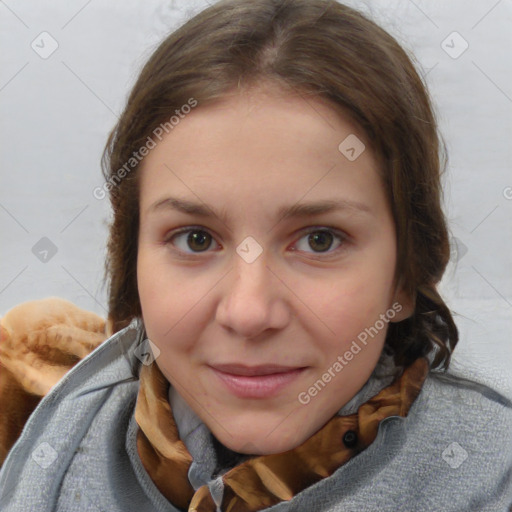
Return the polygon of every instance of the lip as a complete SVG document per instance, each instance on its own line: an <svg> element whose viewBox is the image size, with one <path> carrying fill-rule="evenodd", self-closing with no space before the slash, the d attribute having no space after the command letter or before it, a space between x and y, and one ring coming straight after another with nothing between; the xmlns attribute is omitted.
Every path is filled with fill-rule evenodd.
<svg viewBox="0 0 512 512"><path fill-rule="evenodd" d="M275 396L285 387L293 382L307 368L303 367L296 367L282 366L271 364L266 365L250 366L235 364L229 364L225 365L220 365L210 366L214 373L231 393L240 398L269 398Z"/></svg>

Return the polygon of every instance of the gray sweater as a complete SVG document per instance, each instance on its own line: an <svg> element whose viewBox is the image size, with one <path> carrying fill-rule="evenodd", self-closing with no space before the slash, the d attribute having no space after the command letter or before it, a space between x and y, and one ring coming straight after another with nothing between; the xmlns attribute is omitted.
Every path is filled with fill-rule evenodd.
<svg viewBox="0 0 512 512"><path fill-rule="evenodd" d="M393 416L381 421L376 439L369 447L342 466L332 475L299 493L291 500L265 509L272 512L292 511L317 512L411 511L462 512L474 511L505 512L512 509L512 404L508 399L486 386L433 370L428 376L419 395L406 418ZM141 365L135 351L146 337L142 324L137 320L109 339L67 373L40 403L27 422L21 436L10 452L0 472L0 512L86 511L91 512L178 512L177 508L167 501L152 482L139 459L136 447L137 424L134 419L134 410L138 389L138 376ZM181 437L194 458L188 477L194 488L219 479L218 448L214 447L208 429L176 394L170 392L171 403ZM354 398L339 411L348 415L391 381L380 371L384 363L382 357L371 378Z"/></svg>

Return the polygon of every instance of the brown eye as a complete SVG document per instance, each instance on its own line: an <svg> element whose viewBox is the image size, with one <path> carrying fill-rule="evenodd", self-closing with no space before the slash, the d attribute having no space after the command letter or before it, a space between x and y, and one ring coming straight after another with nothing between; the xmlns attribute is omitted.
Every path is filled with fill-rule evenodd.
<svg viewBox="0 0 512 512"><path fill-rule="evenodd" d="M190 248L194 250L201 252L209 248L211 244L212 237L207 233L203 231L193 231L189 233L187 239L187 243Z"/></svg>
<svg viewBox="0 0 512 512"><path fill-rule="evenodd" d="M347 240L347 236L337 230L329 229L311 229L296 243L297 250L312 254L317 254L326 253L329 255L336 253L337 249L344 245ZM332 251L333 245L336 238L339 241Z"/></svg>
<svg viewBox="0 0 512 512"><path fill-rule="evenodd" d="M176 246L182 252L190 254L208 251L214 238L207 232L200 229L190 229L183 230L175 234L166 241L166 244L171 244Z"/></svg>
<svg viewBox="0 0 512 512"><path fill-rule="evenodd" d="M316 248L320 252L324 252L328 250L331 246L333 241L333 236L330 232L324 231L319 231L309 234L308 238L308 242L311 248Z"/></svg>

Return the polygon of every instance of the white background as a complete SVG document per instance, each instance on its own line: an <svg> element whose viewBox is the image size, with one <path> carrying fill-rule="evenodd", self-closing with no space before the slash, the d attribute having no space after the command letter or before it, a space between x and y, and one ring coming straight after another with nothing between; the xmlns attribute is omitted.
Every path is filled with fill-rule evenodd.
<svg viewBox="0 0 512 512"><path fill-rule="evenodd" d="M0 191L0 315L24 301L52 296L64 297L78 305L106 317L106 290L101 286L109 215L108 199L96 200L91 191L103 183L99 162L108 133L114 125L141 66L164 37L186 19L208 5L205 1L65 0L1 0L0 5L1 48L0 83L1 186ZM453 371L462 371L490 384L512 397L512 177L511 165L512 103L512 0L456 0L446 1L406 0L350 1L346 3L362 10L392 33L405 48L416 55L420 71L425 75L439 116L442 133L448 145L450 160L445 181L445 208L452 233L453 257L440 288L459 325L461 340L455 352ZM41 44L41 33L46 31L58 42L58 50L44 60L30 46ZM56 254L42 263L31 250L42 237L48 237L57 248ZM441 47L444 40L457 52L466 41L469 47L455 59Z"/></svg>

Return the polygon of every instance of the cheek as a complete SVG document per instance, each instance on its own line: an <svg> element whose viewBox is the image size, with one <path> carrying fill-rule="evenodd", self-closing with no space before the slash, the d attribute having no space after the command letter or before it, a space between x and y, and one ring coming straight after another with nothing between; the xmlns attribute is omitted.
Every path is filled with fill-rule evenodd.
<svg viewBox="0 0 512 512"><path fill-rule="evenodd" d="M154 340L159 346L164 335L170 336L169 329L178 322L182 308L186 306L186 301L183 294L178 294L176 290L183 290L183 284L178 275L174 276L169 271L158 252L150 248L139 247L137 263L137 282L143 318L147 333L149 338Z"/></svg>
<svg viewBox="0 0 512 512"><path fill-rule="evenodd" d="M309 291L302 289L308 298L306 304L311 305L311 309L303 308L308 330L323 354L323 363L329 365L333 363L338 355L343 355L349 350L358 355L347 355L355 361L350 363L351 369L343 373L347 374L367 364L372 365L384 343L388 322L382 323L381 317L389 308L389 300L391 288L393 261L381 258L379 266L375 261L372 268L366 259L342 272L332 274L329 280L322 284L317 281L309 283Z"/></svg>
<svg viewBox="0 0 512 512"><path fill-rule="evenodd" d="M204 322L208 321L208 316L204 308L208 306L208 302L204 300L209 290L213 285L210 281L186 268L174 268L170 265L164 253L159 249L141 247L139 251L137 265L137 275L138 287L143 319L148 337L164 352L185 352L193 347L193 342L205 328Z"/></svg>
<svg viewBox="0 0 512 512"><path fill-rule="evenodd" d="M362 330L375 322L379 315L387 310L390 288L388 284L389 279L379 279L378 275L364 271L352 271L337 279L330 279L326 286L322 286L317 281L311 284L309 292L303 291L308 298L306 304L311 305L311 309L304 309L304 313L311 322L316 322L329 336L329 331L333 339L344 340L354 337Z"/></svg>

